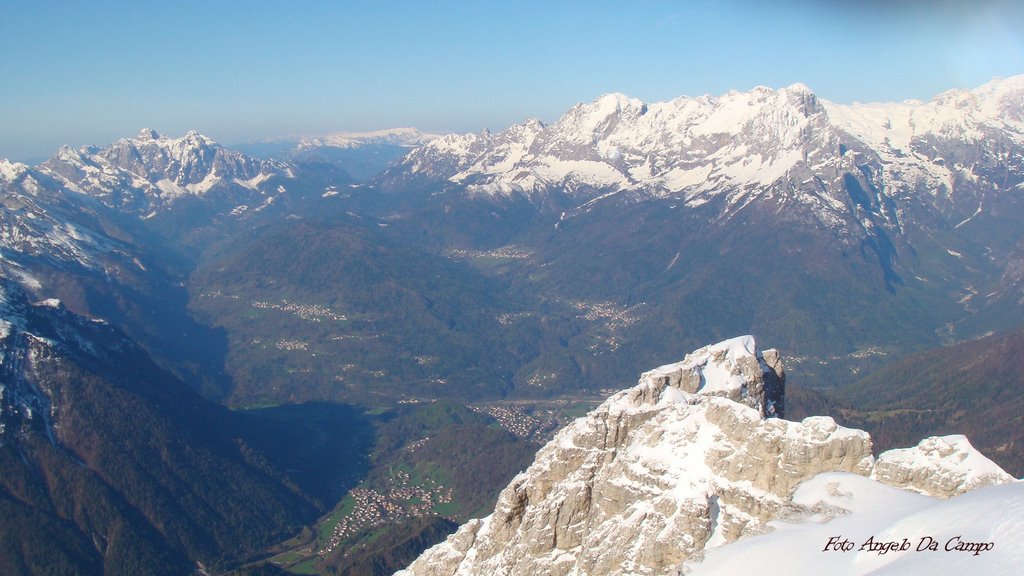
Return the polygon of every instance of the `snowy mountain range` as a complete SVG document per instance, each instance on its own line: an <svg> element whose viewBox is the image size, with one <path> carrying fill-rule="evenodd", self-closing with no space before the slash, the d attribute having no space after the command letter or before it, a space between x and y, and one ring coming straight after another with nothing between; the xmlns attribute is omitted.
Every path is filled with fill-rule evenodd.
<svg viewBox="0 0 1024 576"><path fill-rule="evenodd" d="M872 182L898 201L910 191L929 190L931 195L949 198L958 182L997 178L986 170L998 161L1010 159L1008 180L1019 180L1022 167L1013 150L1024 143L1024 76L994 81L974 90L951 90L927 102L840 105L819 99L802 83L778 90L760 87L748 92L731 92L719 97L680 98L667 102L645 103L621 94L607 94L588 104L578 104L551 125L532 119L498 133L450 135L429 142L405 158L392 174L439 179L478 195L533 195L551 188L567 189L586 201L610 193L636 192L682 199L694 207L717 195L728 194L733 207L743 206L754 195L784 194L799 202L817 204L825 211L843 211L842 198L837 203L828 177L856 164L874 163L880 167Z"/></svg>
<svg viewBox="0 0 1024 576"><path fill-rule="evenodd" d="M821 555L832 534L867 540L873 527L888 540L944 535L943 542L970 527L970 537L996 538L996 551L972 564L977 573L999 574L1022 559L1014 544L1022 522L1014 514L1024 503L1022 485L976 450L963 436L932 437L913 448L886 452L874 459L868 433L839 426L829 417L811 417L797 423L771 417L770 407L781 401L783 370L777 351L756 352L753 338L746 336L703 347L679 362L645 373L636 386L613 395L599 407L562 430L537 455L535 462L503 491L492 515L465 524L444 542L427 551L400 575L599 575L705 573L726 574L740 566L747 570L763 562L775 566L770 573L806 573L790 562L789 552L833 574L838 567L860 575L890 561L911 560L903 550L879 561L869 553L854 554L855 559ZM960 495L971 490L1010 483L1007 487L973 500ZM969 523L955 515L981 503L992 516L981 518L975 510ZM771 546L786 541L787 558L774 558ZM747 546L739 564L729 554L732 546ZM965 498L963 506L944 506L937 500ZM999 498L1006 498L1007 509L998 508Z"/></svg>

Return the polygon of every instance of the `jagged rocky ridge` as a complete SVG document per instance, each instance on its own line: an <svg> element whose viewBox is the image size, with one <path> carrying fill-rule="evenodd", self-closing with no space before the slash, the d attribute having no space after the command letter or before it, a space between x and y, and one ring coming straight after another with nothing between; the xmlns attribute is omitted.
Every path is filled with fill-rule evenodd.
<svg viewBox="0 0 1024 576"><path fill-rule="evenodd" d="M499 133L455 134L437 138L411 153L384 180L417 177L439 180L481 195L532 195L556 188L570 191L586 201L609 193L642 191L645 195L682 197L692 207L724 193L735 209L757 196L782 195L828 212L843 212L843 197L836 195L830 178L862 165L871 165L864 189L900 202L922 193L947 199L958 186L987 179L991 184L1019 184L1023 165L1018 151L1024 141L1024 76L994 81L974 90L950 90L927 102L840 105L820 99L806 86L799 84L776 90L759 86L748 92L730 92L722 96L682 97L667 102L647 103L619 94L607 94L588 104L578 104L549 126L533 118ZM1009 164L992 172L1002 161Z"/></svg>
<svg viewBox="0 0 1024 576"><path fill-rule="evenodd" d="M595 410L564 429L538 453L535 462L502 492L492 515L467 523L446 541L429 550L399 575L438 576L554 574L676 574L687 559L697 558L705 550L765 531L769 521L803 511L791 498L798 485L825 472L847 472L943 499L977 487L1009 482L1014 479L975 450L962 435L927 439L914 449L885 452L876 461L871 452L871 440L866 432L840 427L829 417L810 417L798 423L769 417L782 409L783 371L776 351L755 352L754 340L748 336L701 348L680 362L645 373L636 386L613 396Z"/></svg>
<svg viewBox="0 0 1024 576"><path fill-rule="evenodd" d="M258 160L224 148L209 138L192 131L180 138L170 138L150 129L144 129L134 138L123 138L104 148L88 146L76 150L64 145L56 155L39 166L39 171L51 177L67 189L97 198L107 205L137 216L150 217L184 197L227 195L235 206L246 205L274 190L265 189L264 183L274 175L288 175L288 168L283 164L267 160Z"/></svg>
<svg viewBox="0 0 1024 576"><path fill-rule="evenodd" d="M22 264L29 259L46 260L52 263L73 264L85 269L102 269L111 256L120 255L123 260L129 260L137 255L129 253L125 245L103 230L102 218L97 214L95 203L84 197L70 197L63 193L58 182L48 175L23 164L0 160L0 248L3 252L3 260L9 263L18 261ZM34 282L27 278L24 283L31 286Z"/></svg>

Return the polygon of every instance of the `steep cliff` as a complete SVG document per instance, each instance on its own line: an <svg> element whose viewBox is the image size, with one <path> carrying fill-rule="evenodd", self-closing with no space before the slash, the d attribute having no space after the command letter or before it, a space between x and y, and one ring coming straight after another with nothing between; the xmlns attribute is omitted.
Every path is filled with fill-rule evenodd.
<svg viewBox="0 0 1024 576"><path fill-rule="evenodd" d="M576 574L676 574L686 560L699 558L704 550L769 530L768 522L807 511L792 499L797 486L823 473L843 472L896 484L930 496L947 497L975 487L1013 480L961 437L932 438L915 449L883 454L876 464L867 432L840 427L829 417L810 417L798 423L772 417L783 412L784 375L777 351L756 352L753 338L745 336L701 348L679 362L644 373L636 386L613 395L597 409L567 427L537 454L536 461L501 493L493 515L467 523L443 543L427 551L400 575L409 576Z"/></svg>

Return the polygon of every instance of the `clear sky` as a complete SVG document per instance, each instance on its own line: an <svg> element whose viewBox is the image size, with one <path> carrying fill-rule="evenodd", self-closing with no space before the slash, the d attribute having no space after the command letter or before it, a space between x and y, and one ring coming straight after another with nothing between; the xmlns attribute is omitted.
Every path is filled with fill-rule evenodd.
<svg viewBox="0 0 1024 576"><path fill-rule="evenodd" d="M532 116L551 122L573 105L611 91L650 101L804 82L823 98L839 102L927 99L948 88L973 88L995 77L1024 73L1024 2L1013 0L866 0L820 1L805 0L585 1L303 1L0 0L0 158L30 160L51 155L59 145L107 144L147 126L177 137L192 128L226 144L299 134L309 135L408 126L434 132L499 130Z"/></svg>

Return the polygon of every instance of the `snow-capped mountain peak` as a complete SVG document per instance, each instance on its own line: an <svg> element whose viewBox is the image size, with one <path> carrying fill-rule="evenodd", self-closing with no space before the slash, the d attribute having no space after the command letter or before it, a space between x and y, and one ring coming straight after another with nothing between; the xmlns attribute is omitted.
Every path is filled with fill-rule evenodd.
<svg viewBox="0 0 1024 576"><path fill-rule="evenodd" d="M16 162L12 162L6 159L0 159L0 181L13 182L19 178L28 170L28 166L24 164Z"/></svg>
<svg viewBox="0 0 1024 576"><path fill-rule="evenodd" d="M979 87L971 92L979 99L982 111L989 117L999 117L1017 122L1024 122L1024 74L1004 79L995 79Z"/></svg>
<svg viewBox="0 0 1024 576"><path fill-rule="evenodd" d="M796 82L786 87L786 90L791 93L806 94L813 95L813 90L805 84L800 82Z"/></svg>
<svg viewBox="0 0 1024 576"><path fill-rule="evenodd" d="M150 128L143 128L135 138L137 141L156 140L160 139L161 135L155 130Z"/></svg>
<svg viewBox="0 0 1024 576"><path fill-rule="evenodd" d="M134 138L122 138L105 148L85 147L77 150L63 146L55 156L40 166L42 172L56 179L70 190L96 197L108 205L141 216L168 207L179 197L205 195L214 190L246 189L256 191L260 183L274 175L285 173L284 166L274 162L256 160L222 147L213 140L193 130L178 138L169 137L146 127Z"/></svg>
<svg viewBox="0 0 1024 576"><path fill-rule="evenodd" d="M1024 112L1024 75L1003 80L997 79L973 90L954 89L941 93L928 102L908 101L901 103L878 103L843 105L828 102L825 107L835 123L883 153L890 151L907 155L922 152L915 149L915 141L939 137L976 141L999 134L1020 143L1024 142L1024 127L1021 123Z"/></svg>
<svg viewBox="0 0 1024 576"><path fill-rule="evenodd" d="M647 109L646 104L639 100L620 93L613 93L598 97L595 101L589 104L578 104L559 120L554 126L559 131L565 135L570 142L585 143L591 143L596 139L613 131L616 124L624 119L635 119L644 114Z"/></svg>

